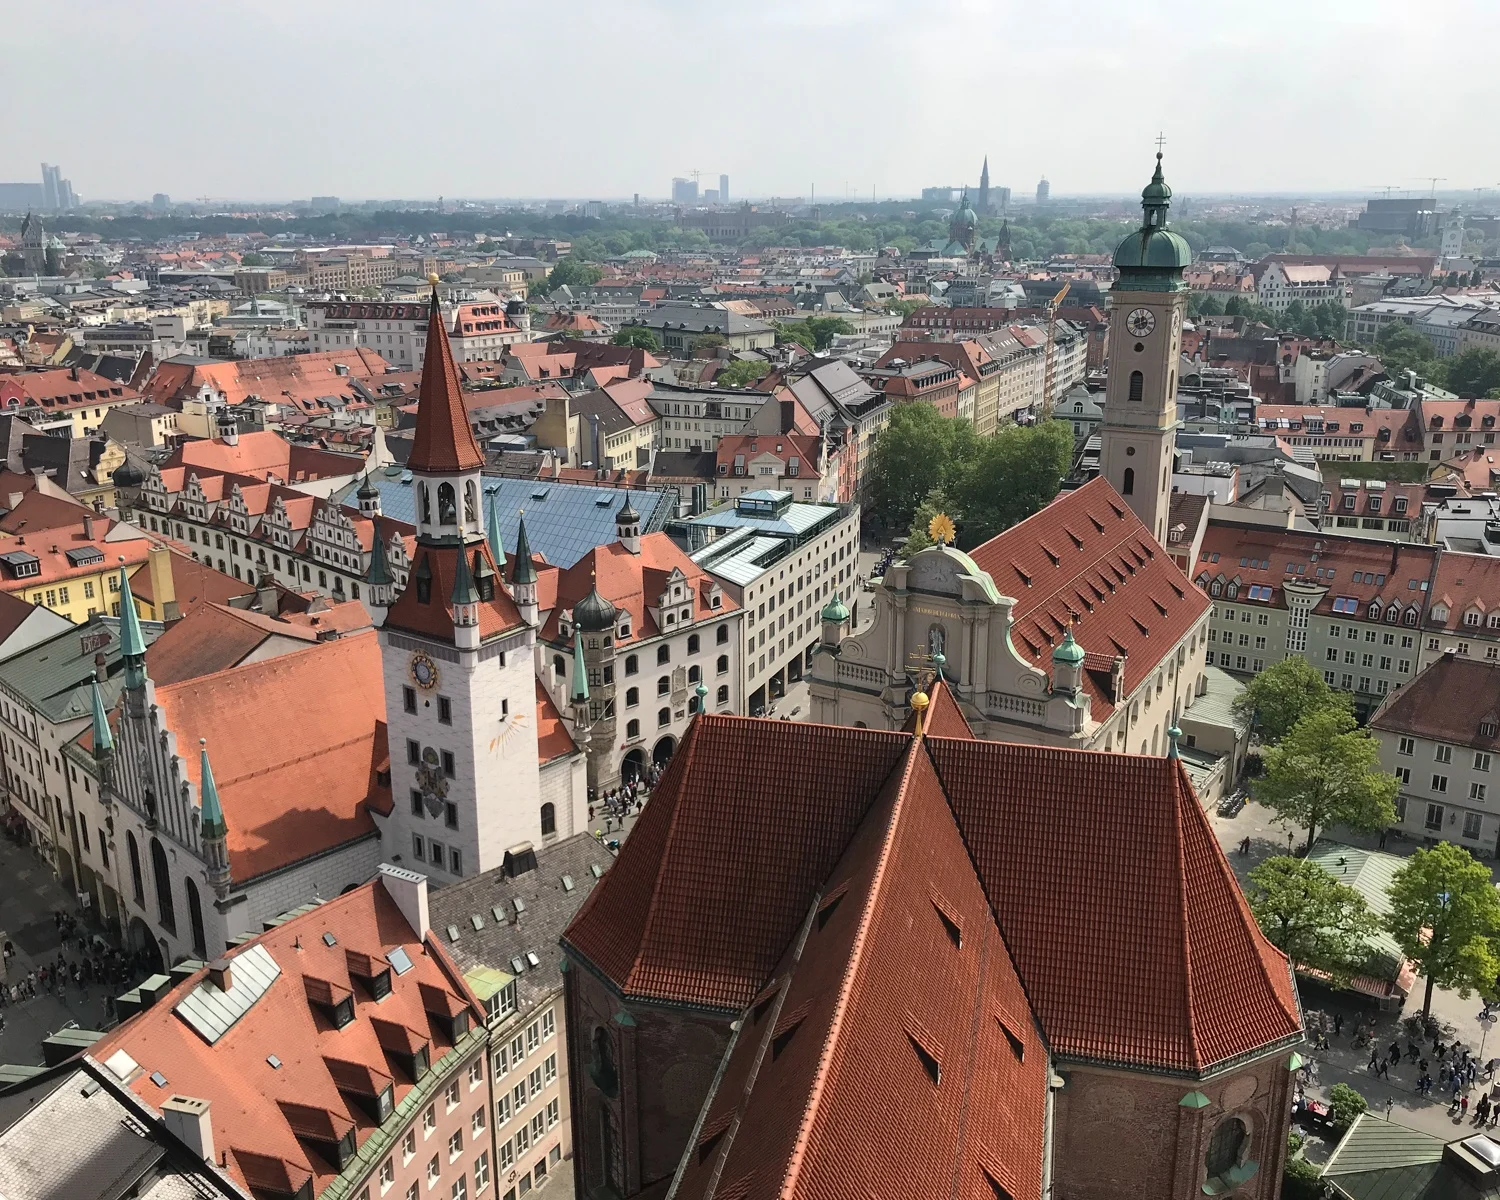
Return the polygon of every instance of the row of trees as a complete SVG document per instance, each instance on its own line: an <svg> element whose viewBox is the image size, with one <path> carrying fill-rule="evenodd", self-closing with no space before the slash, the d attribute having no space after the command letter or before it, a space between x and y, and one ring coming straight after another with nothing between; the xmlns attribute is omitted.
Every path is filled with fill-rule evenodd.
<svg viewBox="0 0 1500 1200"><path fill-rule="evenodd" d="M1266 860L1251 872L1250 906L1266 936L1295 962L1344 980L1365 966L1370 935L1384 928L1427 980L1423 1014L1429 1013L1435 985L1493 998L1500 969L1500 899L1487 868L1464 849L1446 842L1417 852L1398 870L1390 890L1390 911L1383 920L1370 912L1361 894L1304 857L1280 856ZM1239 717L1250 721L1264 745L1264 774L1255 787L1256 798L1286 822L1307 828L1306 849L1310 851L1319 829L1335 824L1366 832L1394 825L1397 778L1380 768L1378 742L1356 724L1347 694L1334 692L1307 660L1294 656L1257 674L1234 704Z"/></svg>
<svg viewBox="0 0 1500 1200"><path fill-rule="evenodd" d="M1413 370L1433 384L1464 397L1500 398L1500 354L1490 350L1472 347L1451 358L1439 359L1430 340L1405 324L1393 323L1382 330L1375 342L1374 351L1389 374L1398 377L1407 370Z"/></svg>
<svg viewBox="0 0 1500 1200"><path fill-rule="evenodd" d="M1073 438L1070 424L1051 420L1034 426L1005 425L991 435L979 436L970 421L942 416L930 404L914 403L898 406L875 444L871 469L871 511L883 529L894 532L908 530L908 551L928 545L927 526L932 516L943 511L957 524L959 546L970 549L1035 512L1055 497L1071 461Z"/></svg>

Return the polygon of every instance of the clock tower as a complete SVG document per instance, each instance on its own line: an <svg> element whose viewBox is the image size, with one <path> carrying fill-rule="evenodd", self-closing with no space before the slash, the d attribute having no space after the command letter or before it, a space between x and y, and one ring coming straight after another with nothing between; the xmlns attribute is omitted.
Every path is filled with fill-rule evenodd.
<svg viewBox="0 0 1500 1200"><path fill-rule="evenodd" d="M1113 259L1119 275L1112 290L1108 380L1102 427L1101 472L1161 544L1166 540L1177 423L1176 377L1186 296L1182 273L1192 260L1192 250L1181 236L1167 229L1171 190L1164 182L1159 151L1154 177L1142 193L1143 225L1120 242Z"/></svg>
<svg viewBox="0 0 1500 1200"><path fill-rule="evenodd" d="M434 286L412 448L407 463L417 508L417 537L406 587L390 606L380 631L385 682L393 810L383 825L387 859L428 875L435 884L452 882L501 864L507 851L542 841L535 665L536 627L502 583L502 563L486 538L481 502L482 454L471 431Z"/></svg>

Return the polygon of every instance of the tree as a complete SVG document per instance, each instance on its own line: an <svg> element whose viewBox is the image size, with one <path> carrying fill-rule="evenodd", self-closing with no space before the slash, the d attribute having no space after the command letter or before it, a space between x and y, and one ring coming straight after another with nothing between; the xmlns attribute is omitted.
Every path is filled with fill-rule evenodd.
<svg viewBox="0 0 1500 1200"><path fill-rule="evenodd" d="M1397 378L1405 370L1413 370L1425 375L1437 357L1430 341L1406 325L1396 322L1387 326L1376 338L1375 351L1388 374Z"/></svg>
<svg viewBox="0 0 1500 1200"><path fill-rule="evenodd" d="M1279 856L1267 859L1251 872L1249 902L1261 931L1296 964L1329 974L1339 984L1358 972L1368 954L1367 939L1379 929L1379 921L1370 913L1362 895L1355 889L1340 883L1317 863L1290 856Z"/></svg>
<svg viewBox="0 0 1500 1200"><path fill-rule="evenodd" d="M258 267L266 265L266 260L263 255L253 252L242 254L240 261L241 265L247 267Z"/></svg>
<svg viewBox="0 0 1500 1200"><path fill-rule="evenodd" d="M1488 999L1493 996L1500 964L1497 942L1500 937L1500 896L1492 882L1490 870L1461 847L1445 841L1429 849L1418 849L1396 872L1389 889L1390 908L1386 925L1406 957L1414 962L1427 980L1423 1009L1424 1018L1429 1017L1434 986L1456 989L1462 998L1477 990Z"/></svg>
<svg viewBox="0 0 1500 1200"><path fill-rule="evenodd" d="M1225 315L1245 317L1249 322L1265 324L1274 327L1280 324L1275 314L1268 308L1247 297L1234 296L1225 301Z"/></svg>
<svg viewBox="0 0 1500 1200"><path fill-rule="evenodd" d="M1315 322L1318 335L1327 338L1343 338L1347 323L1347 309L1341 303L1330 301L1314 306L1310 311Z"/></svg>
<svg viewBox="0 0 1500 1200"><path fill-rule="evenodd" d="M1447 363L1445 387L1463 397L1482 397L1500 386L1500 355L1493 351L1472 347L1465 350Z"/></svg>
<svg viewBox="0 0 1500 1200"><path fill-rule="evenodd" d="M826 350L832 343L836 335L849 335L855 332L854 328L848 321L838 317L809 317L802 323L813 336L816 351Z"/></svg>
<svg viewBox="0 0 1500 1200"><path fill-rule="evenodd" d="M805 322L775 323L775 340L777 344L784 344L790 342L803 346L808 352L815 352L817 348L814 334L806 326Z"/></svg>
<svg viewBox="0 0 1500 1200"><path fill-rule="evenodd" d="M1341 1136L1345 1133L1359 1115L1367 1111L1368 1105L1366 1099L1348 1084L1336 1083L1329 1090L1329 1104L1335 1127Z"/></svg>
<svg viewBox="0 0 1500 1200"><path fill-rule="evenodd" d="M1195 318L1204 316L1221 315L1225 312L1224 303L1219 297L1209 293L1196 291L1189 294L1187 306L1188 317Z"/></svg>
<svg viewBox="0 0 1500 1200"><path fill-rule="evenodd" d="M1074 442L1071 424L1053 419L1033 426L1003 425L993 434L976 440L973 456L949 485L953 500L965 519L961 542L967 548L978 545L1041 509L1055 497L1072 462Z"/></svg>
<svg viewBox="0 0 1500 1200"><path fill-rule="evenodd" d="M1319 827L1339 823L1354 829L1375 830L1395 823L1396 776L1380 771L1378 743L1365 731L1355 728L1354 718L1346 707L1323 707L1302 716L1280 742L1264 754L1264 775L1255 789L1257 799L1287 821L1307 827L1307 849L1311 849Z"/></svg>
<svg viewBox="0 0 1500 1200"><path fill-rule="evenodd" d="M977 438L970 423L942 416L931 405L920 403L898 405L874 445L870 479L871 508L887 530L902 531L911 524L914 512L933 487L942 487L959 475L973 455Z"/></svg>
<svg viewBox="0 0 1500 1200"><path fill-rule="evenodd" d="M602 278L602 270L597 266L582 262L571 255L560 260L545 279L533 285L532 291L542 294L549 294L558 288L566 285L571 288L592 286Z"/></svg>
<svg viewBox="0 0 1500 1200"><path fill-rule="evenodd" d="M619 331L612 339L613 345L635 347L651 352L661 351L661 343L653 331L643 326L627 326Z"/></svg>
<svg viewBox="0 0 1500 1200"><path fill-rule="evenodd" d="M768 373L771 368L769 362L752 360L734 360L716 374L713 380L714 386L733 388L742 388L758 380Z"/></svg>
<svg viewBox="0 0 1500 1200"><path fill-rule="evenodd" d="M1304 716L1319 709L1338 707L1348 710L1350 701L1347 694L1334 692L1319 671L1300 656L1281 660L1257 674L1235 700L1233 706L1235 715L1248 722L1264 743L1278 743Z"/></svg>
<svg viewBox="0 0 1500 1200"><path fill-rule="evenodd" d="M902 316L903 320L919 309L926 306L926 301L901 299L892 299L886 303L886 309L891 313Z"/></svg>
<svg viewBox="0 0 1500 1200"><path fill-rule="evenodd" d="M939 514L945 514L956 523L960 523L961 515L953 501L941 487L934 487L927 494L914 512L903 550L905 554L909 555L928 548L934 544L928 531L932 519Z"/></svg>
<svg viewBox="0 0 1500 1200"><path fill-rule="evenodd" d="M711 356L711 352L720 347L727 345L727 340L723 335L715 333L708 333L695 337L690 346L690 353L692 357L705 356Z"/></svg>

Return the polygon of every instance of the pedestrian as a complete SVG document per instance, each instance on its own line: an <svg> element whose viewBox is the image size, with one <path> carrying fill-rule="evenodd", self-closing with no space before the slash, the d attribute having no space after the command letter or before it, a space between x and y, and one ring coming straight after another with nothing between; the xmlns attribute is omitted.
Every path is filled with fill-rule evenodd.
<svg viewBox="0 0 1500 1200"><path fill-rule="evenodd" d="M1334 1032L1335 1036L1340 1036L1343 1023L1343 1018L1341 1013L1336 1013L1334 1019Z"/></svg>
<svg viewBox="0 0 1500 1200"><path fill-rule="evenodd" d="M1450 1072L1449 1066L1446 1062L1440 1063L1439 1082L1441 1086L1446 1087L1447 1085Z"/></svg>
<svg viewBox="0 0 1500 1200"><path fill-rule="evenodd" d="M1408 1038L1407 1056L1410 1061L1416 1062L1421 1055L1414 1041Z"/></svg>
<svg viewBox="0 0 1500 1200"><path fill-rule="evenodd" d="M1465 1092L1460 1099L1460 1111L1463 1116L1467 1116L1469 1105L1469 1095Z"/></svg>
<svg viewBox="0 0 1500 1200"><path fill-rule="evenodd" d="M1388 1069L1389 1065L1388 1060L1382 1058L1379 1063L1377 1074L1378 1077L1389 1078Z"/></svg>
<svg viewBox="0 0 1500 1200"><path fill-rule="evenodd" d="M1378 1050L1372 1048L1368 1069L1372 1071L1378 1071L1379 1057Z"/></svg>
<svg viewBox="0 0 1500 1200"><path fill-rule="evenodd" d="M1429 1060L1424 1056L1419 1060L1419 1069L1425 1075L1429 1069Z"/></svg>

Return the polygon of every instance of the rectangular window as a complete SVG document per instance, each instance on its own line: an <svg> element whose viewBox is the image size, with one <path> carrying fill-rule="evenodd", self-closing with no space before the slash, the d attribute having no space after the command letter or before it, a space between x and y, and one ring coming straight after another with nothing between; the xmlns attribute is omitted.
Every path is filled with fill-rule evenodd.
<svg viewBox="0 0 1500 1200"><path fill-rule="evenodd" d="M499 1079L507 1073L509 1068L508 1049L502 1045L492 1057L495 1078Z"/></svg>
<svg viewBox="0 0 1500 1200"><path fill-rule="evenodd" d="M1431 778L1431 785L1430 790L1434 793L1441 794L1446 793L1448 781L1448 777L1443 775L1434 774Z"/></svg>
<svg viewBox="0 0 1500 1200"><path fill-rule="evenodd" d="M546 1110L546 1123L548 1130L556 1125L560 1119L560 1103L559 1099L555 1098L548 1102Z"/></svg>
<svg viewBox="0 0 1500 1200"><path fill-rule="evenodd" d="M518 1112L525 1107L529 1100L529 1096L525 1080L514 1086L511 1094L515 1111Z"/></svg>
<svg viewBox="0 0 1500 1200"><path fill-rule="evenodd" d="M1479 839L1482 827L1482 814L1474 812L1465 813L1463 836L1467 839Z"/></svg>
<svg viewBox="0 0 1500 1200"><path fill-rule="evenodd" d="M526 1044L526 1051L528 1055L532 1052L536 1050L540 1043L540 1021L532 1022L525 1032Z"/></svg>
<svg viewBox="0 0 1500 1200"><path fill-rule="evenodd" d="M536 1096L540 1094L543 1086L542 1079L542 1068L539 1066L532 1070L529 1077L530 1083L530 1091L532 1096Z"/></svg>
<svg viewBox="0 0 1500 1200"><path fill-rule="evenodd" d="M1399 783L1403 785L1409 785L1411 773L1410 768L1402 767L1398 767L1393 772Z"/></svg>
<svg viewBox="0 0 1500 1200"><path fill-rule="evenodd" d="M497 1148L497 1164L500 1171L507 1171L514 1163L514 1152L512 1142L508 1139Z"/></svg>
<svg viewBox="0 0 1500 1200"><path fill-rule="evenodd" d="M497 1127L502 1125L510 1119L511 1113L511 1100L509 1092L501 1092L496 1101L496 1121Z"/></svg>
<svg viewBox="0 0 1500 1200"><path fill-rule="evenodd" d="M456 767L455 758L452 752L444 749L441 753L441 762L443 773L447 778L454 778L456 774Z"/></svg>
<svg viewBox="0 0 1500 1200"><path fill-rule="evenodd" d="M1435 831L1441 830L1443 820L1444 810L1442 805L1428 803L1426 811L1425 826L1428 830Z"/></svg>
<svg viewBox="0 0 1500 1200"><path fill-rule="evenodd" d="M1470 800L1481 802L1486 799L1486 786L1484 783L1471 783L1470 794Z"/></svg>
<svg viewBox="0 0 1500 1200"><path fill-rule="evenodd" d="M485 1110L482 1106L474 1110L471 1116L471 1134L476 1137L484 1131L486 1120Z"/></svg>
<svg viewBox="0 0 1500 1200"><path fill-rule="evenodd" d="M544 1063L544 1081L549 1084L555 1080L557 1076L557 1066L556 1053L548 1056Z"/></svg>
<svg viewBox="0 0 1500 1200"><path fill-rule="evenodd" d="M419 742L414 739L406 739L406 755L408 765L419 765L421 760L421 747Z"/></svg>
<svg viewBox="0 0 1500 1200"><path fill-rule="evenodd" d="M1488 753L1477 752L1474 754L1473 767L1476 771L1489 772L1491 763L1491 758Z"/></svg>
<svg viewBox="0 0 1500 1200"><path fill-rule="evenodd" d="M462 875L462 868L461 853L460 849L454 847L449 849L449 867L452 874L458 875Z"/></svg>
<svg viewBox="0 0 1500 1200"><path fill-rule="evenodd" d="M555 1034L555 1019L554 1010L548 1009L541 1017L542 1034L543 1040L550 1038ZM1487 762L1483 769L1488 769ZM1476 768L1478 765L1476 760Z"/></svg>
<svg viewBox="0 0 1500 1200"><path fill-rule="evenodd" d="M413 857L418 861L425 861L425 844L423 836L419 834L413 834Z"/></svg>
<svg viewBox="0 0 1500 1200"><path fill-rule="evenodd" d="M463 1149L463 1138L461 1130L455 1130L450 1136L448 1143L448 1148L449 1160L452 1161L460 1155Z"/></svg>
<svg viewBox="0 0 1500 1200"><path fill-rule="evenodd" d="M1439 744L1435 748L1434 761L1445 764L1451 763L1452 759L1452 746Z"/></svg>
<svg viewBox="0 0 1500 1200"><path fill-rule="evenodd" d="M403 686L403 707L405 712L409 714L415 714L417 711L417 703L416 692L414 688L410 686Z"/></svg>
<svg viewBox="0 0 1500 1200"><path fill-rule="evenodd" d="M489 1158L488 1151L482 1151L475 1161L474 1166L475 1188L476 1194L485 1190L489 1182Z"/></svg>

